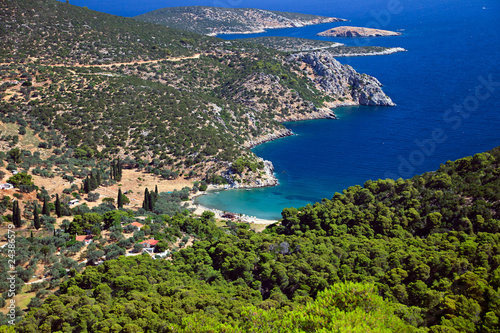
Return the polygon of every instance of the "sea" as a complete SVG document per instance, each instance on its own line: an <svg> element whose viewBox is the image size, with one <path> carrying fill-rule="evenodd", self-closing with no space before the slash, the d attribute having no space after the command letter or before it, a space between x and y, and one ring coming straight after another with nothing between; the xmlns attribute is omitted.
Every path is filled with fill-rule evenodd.
<svg viewBox="0 0 500 333"><path fill-rule="evenodd" d="M398 105L394 107L347 107L335 109L338 120L315 120L284 123L295 135L259 145L252 150L256 155L273 162L279 186L246 190L215 191L196 200L204 206L265 219L279 219L284 207L300 207L334 197L334 193L355 185L363 185L367 180L409 178L415 175L438 169L442 163L489 150L500 145L500 8L500 2L496 0L366 0L340 1L312 0L304 1L222 0L205 1L188 0L181 5L203 5L233 7L245 7L298 12L344 18L350 21L287 29L274 29L262 34L248 35L220 35L227 40L260 36L288 36L332 41L354 46L403 47L408 51L381 56L338 58L341 63L351 66L359 72L374 76L384 85L383 90ZM117 15L134 16L155 9L180 4L170 0L137 2L129 0L91 1L69 2ZM402 32L402 36L369 38L337 38L317 37L317 33L339 25L370 27Z"/></svg>

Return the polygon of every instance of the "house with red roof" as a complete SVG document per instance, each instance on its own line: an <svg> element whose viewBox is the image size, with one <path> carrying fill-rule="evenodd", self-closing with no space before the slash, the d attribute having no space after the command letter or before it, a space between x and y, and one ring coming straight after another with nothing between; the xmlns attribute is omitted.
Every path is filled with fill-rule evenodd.
<svg viewBox="0 0 500 333"><path fill-rule="evenodd" d="M89 245L93 240L93 236L91 235L82 235L78 236L78 234L76 237L76 241L79 242L84 242L85 245Z"/></svg>
<svg viewBox="0 0 500 333"><path fill-rule="evenodd" d="M150 239L148 240L146 240L140 243L144 246L142 247L149 248L154 248L159 241L158 240Z"/></svg>
<svg viewBox="0 0 500 333"><path fill-rule="evenodd" d="M132 222L134 223L129 224L138 228L138 230L142 230L141 229L144 225L138 222Z"/></svg>

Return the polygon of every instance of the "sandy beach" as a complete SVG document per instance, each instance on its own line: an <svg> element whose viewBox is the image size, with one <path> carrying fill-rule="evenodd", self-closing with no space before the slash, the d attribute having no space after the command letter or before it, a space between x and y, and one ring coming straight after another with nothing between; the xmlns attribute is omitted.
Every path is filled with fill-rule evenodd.
<svg viewBox="0 0 500 333"><path fill-rule="evenodd" d="M205 211L210 211L214 213L216 219L224 220L228 221L232 221L231 219L222 217L225 214L231 212L226 212L219 210L206 207L199 204L195 203L195 198L202 195L206 195L208 192L199 192L190 196L189 206L188 208L194 209L194 214L201 215ZM273 220L261 219L254 216L249 216L244 214L240 214L232 213L237 216L233 221L238 221L250 223L257 224L269 225L278 222L278 220ZM225 189L222 187L217 187L217 185L210 185L208 190L218 190Z"/></svg>

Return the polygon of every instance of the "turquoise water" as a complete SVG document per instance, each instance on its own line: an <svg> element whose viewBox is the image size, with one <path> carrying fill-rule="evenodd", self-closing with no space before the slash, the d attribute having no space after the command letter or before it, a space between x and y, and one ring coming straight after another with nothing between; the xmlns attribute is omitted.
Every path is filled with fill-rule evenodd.
<svg viewBox="0 0 500 333"><path fill-rule="evenodd" d="M328 198L350 186L363 183L369 179L408 177L438 168L441 163L488 150L500 144L500 109L498 102L500 87L495 83L488 87L481 86L481 78L500 82L500 39L496 31L500 31L500 5L493 1L477 1L473 2L455 1L410 3L402 1L403 12L392 16L386 28L390 30L405 29L403 36L395 37L363 39L361 43L368 45L399 46L406 48L408 52L372 57L342 58L338 60L352 66L357 70L377 77L384 85L384 90L398 105L394 107L355 107L336 109L339 119L306 121L284 124L297 135L260 145L253 150L257 155L273 162L280 185L272 188L224 191L217 194L198 198L201 204L218 209L272 219L280 218L280 213L284 207L298 207ZM261 35L272 35L314 38L316 33L340 23L301 28L273 30ZM355 11L349 18L351 25L364 25L374 20L368 9L356 15ZM353 45L360 42L353 39L321 38ZM228 39L251 37L251 35L236 36L221 36ZM475 97L477 87L480 94L488 95L480 100ZM373 10L380 11L385 8L373 4Z"/></svg>
<svg viewBox="0 0 500 333"><path fill-rule="evenodd" d="M285 124L297 135L261 145L253 149L256 154L273 162L280 185L272 188L226 191L198 199L202 204L223 210L257 216L263 218L279 218L281 210L286 207L297 207L332 197L335 192L357 184L362 184L368 179L408 177L438 168L441 163L487 150L500 145L500 86L496 83L481 88L481 77L500 82L500 2L496 0L423 0L419 1L401 0L311 0L307 1L291 0L187 0L182 3L172 0L156 0L139 2L131 0L69 0L72 4L83 6L117 15L132 16L162 7L183 5L198 5L257 8L308 13L346 18L351 21L302 28L273 30L255 36L291 36L335 41L351 45L370 45L407 48L408 52L373 57L339 58L341 62L353 66L356 70L376 77L385 85L384 90L399 106L389 108L363 107L337 109L338 120L305 121ZM391 30L404 29L403 36L394 37L353 39L315 37L316 33L340 25L369 26ZM225 39L246 38L253 35L225 35ZM474 100L477 87L484 98Z"/></svg>

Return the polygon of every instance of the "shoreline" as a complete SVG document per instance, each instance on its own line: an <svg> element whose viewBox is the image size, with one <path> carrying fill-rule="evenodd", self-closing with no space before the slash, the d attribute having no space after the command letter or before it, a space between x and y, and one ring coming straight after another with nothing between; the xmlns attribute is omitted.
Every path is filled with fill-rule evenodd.
<svg viewBox="0 0 500 333"><path fill-rule="evenodd" d="M389 48L383 51L368 53L359 53L339 54L331 54L335 57L347 57L368 56L373 56L388 55L401 52L407 52L407 50L401 47L392 47L394 48ZM328 49L327 52L329 52Z"/></svg>
<svg viewBox="0 0 500 333"><path fill-rule="evenodd" d="M205 35L207 36L214 37L218 37L221 35L231 35L259 34L267 32L267 30L275 29L279 29L300 28L308 26L325 24L330 23L345 22L349 22L349 20L341 18L329 17L325 17L325 18L313 20L314 21L309 21L297 23L293 22L287 25L286 24L273 26L263 26L256 29L258 30L236 31L230 31L212 32Z"/></svg>
<svg viewBox="0 0 500 333"><path fill-rule="evenodd" d="M213 209L202 205L195 202L195 199L200 196L209 195L209 191L221 190L225 190L225 187L220 188L219 185L209 185L209 189L203 192L199 192L190 196L189 208L193 208L195 209L193 213L197 215L201 215L204 211L209 211L214 213L216 219L223 220L227 222L243 222L252 224L269 225L279 222L278 220L263 219L255 216L249 216L245 214L236 213L232 212L225 212L217 209ZM225 213L229 213L233 214L237 216L234 220L227 218L222 217Z"/></svg>

